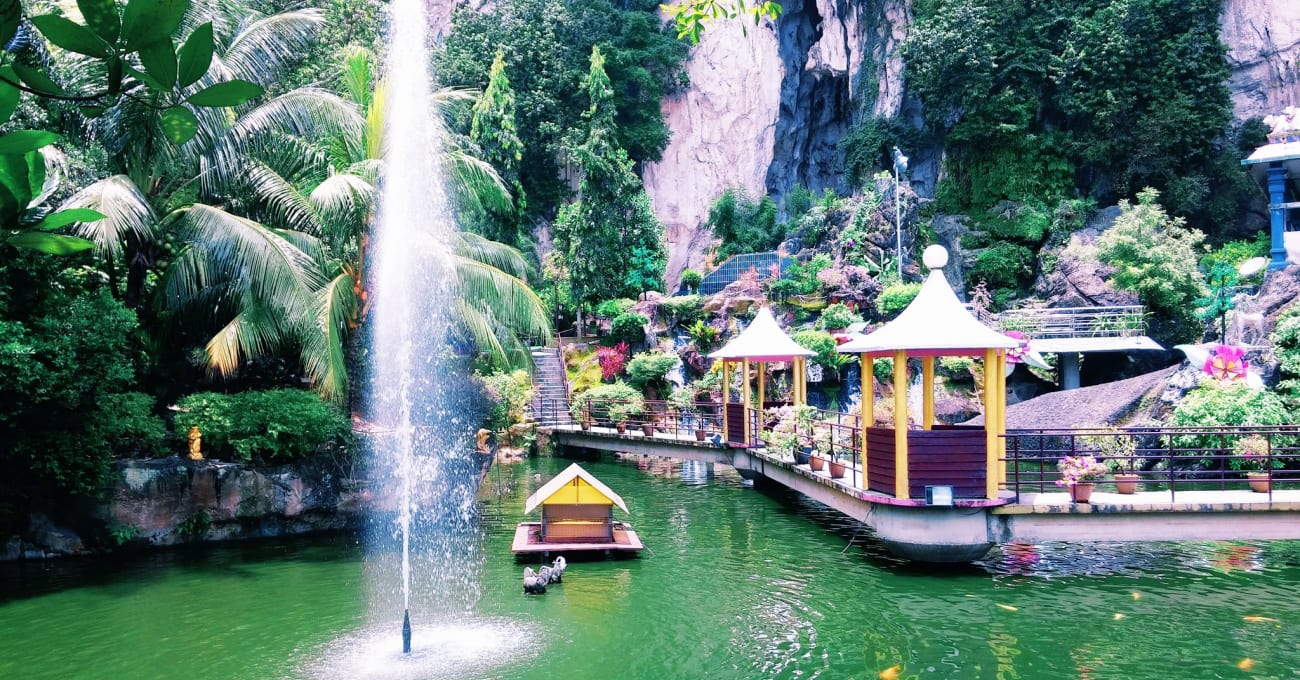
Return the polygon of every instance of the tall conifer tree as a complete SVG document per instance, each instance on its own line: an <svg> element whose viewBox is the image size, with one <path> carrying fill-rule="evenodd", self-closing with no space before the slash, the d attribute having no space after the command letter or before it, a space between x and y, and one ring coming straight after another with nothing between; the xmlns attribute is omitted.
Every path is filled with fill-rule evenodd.
<svg viewBox="0 0 1300 680"><path fill-rule="evenodd" d="M572 296L576 303L588 305L611 298L639 295L647 290L661 288L666 256L662 238L662 227L651 210L649 200L628 156L615 139L613 92L604 68L604 58L598 47L592 49L590 72L584 83L590 101L585 139L571 151L581 174L579 200L561 209L555 225L555 244L569 267Z"/></svg>
<svg viewBox="0 0 1300 680"><path fill-rule="evenodd" d="M513 196L514 202L512 211L489 210L487 217L477 230L488 238L514 246L520 245L520 218L527 208L526 196L519 177L519 165L523 156L524 146L518 134L516 122L516 98L505 70L504 52L498 49L490 70L488 85L475 104L471 122L470 138L479 146L481 160L487 161L495 168Z"/></svg>

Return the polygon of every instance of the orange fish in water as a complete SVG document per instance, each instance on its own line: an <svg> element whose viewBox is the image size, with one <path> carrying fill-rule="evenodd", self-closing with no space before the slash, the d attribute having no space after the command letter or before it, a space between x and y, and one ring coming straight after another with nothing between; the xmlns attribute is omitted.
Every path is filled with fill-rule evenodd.
<svg viewBox="0 0 1300 680"><path fill-rule="evenodd" d="M1237 667L1242 670L1248 670L1252 669L1255 663L1253 659L1249 658L1245 658L1237 663Z"/></svg>
<svg viewBox="0 0 1300 680"><path fill-rule="evenodd" d="M901 665L897 664L880 671L878 677L882 680L896 680L900 677Z"/></svg>
<svg viewBox="0 0 1300 680"><path fill-rule="evenodd" d="M1260 623L1279 623L1279 620L1273 618L1261 616L1244 616L1243 620L1247 622Z"/></svg>
<svg viewBox="0 0 1300 680"><path fill-rule="evenodd" d="M1134 591L1132 594L1132 599L1135 600L1139 600L1141 596L1142 595L1138 592Z"/></svg>
<svg viewBox="0 0 1300 680"><path fill-rule="evenodd" d="M1126 617L1123 613L1115 613L1113 616L1113 620L1120 620Z"/></svg>
<svg viewBox="0 0 1300 680"><path fill-rule="evenodd" d="M1011 605L1001 604L1000 603L996 605L1002 609L1013 612L1018 611L1017 607Z"/></svg>

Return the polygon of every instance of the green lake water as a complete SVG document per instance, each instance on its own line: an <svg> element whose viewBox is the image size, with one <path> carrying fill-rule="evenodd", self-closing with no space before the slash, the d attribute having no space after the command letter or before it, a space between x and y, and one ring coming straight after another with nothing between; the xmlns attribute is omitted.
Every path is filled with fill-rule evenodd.
<svg viewBox="0 0 1300 680"><path fill-rule="evenodd" d="M426 622L414 611L416 653L402 658L398 624L369 624L362 549L348 537L157 553L122 560L73 562L0 570L0 678L529 678L562 680L696 678L873 678L896 665L898 678L1300 678L1300 542L1019 546L999 550L977 565L942 569L906 564L889 558L861 527L811 502L745 487L730 469L632 460L583 464L624 498L648 551L639 559L571 562L563 583L542 596L521 595L521 569L507 549L527 495L569 461L542 459L499 470L505 495L496 496L497 470L490 472L481 512L485 561L477 610L453 621Z"/></svg>

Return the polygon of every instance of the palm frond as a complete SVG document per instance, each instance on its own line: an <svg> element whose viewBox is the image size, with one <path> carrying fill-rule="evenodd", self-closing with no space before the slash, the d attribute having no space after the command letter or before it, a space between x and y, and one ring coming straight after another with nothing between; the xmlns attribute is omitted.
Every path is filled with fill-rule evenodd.
<svg viewBox="0 0 1300 680"><path fill-rule="evenodd" d="M471 232L461 232L455 249L456 254L493 267L522 280L527 272L527 262L519 251L512 247Z"/></svg>
<svg viewBox="0 0 1300 680"><path fill-rule="evenodd" d="M357 175L341 173L330 176L312 190L309 199L315 209L326 232L335 243L347 242L355 238L365 227L376 206L378 192L373 185Z"/></svg>
<svg viewBox="0 0 1300 680"><path fill-rule="evenodd" d="M247 162L245 166L245 180L260 204L265 210L267 220L278 227L320 236L322 231L319 217L312 202L289 180L262 162Z"/></svg>
<svg viewBox="0 0 1300 680"><path fill-rule="evenodd" d="M488 209L504 212L512 209L512 197L503 180L492 165L459 149L451 149L443 153L442 163L458 205L464 208L481 212Z"/></svg>
<svg viewBox="0 0 1300 680"><path fill-rule="evenodd" d="M463 257L456 257L456 268L460 297L473 306L490 310L497 320L516 334L531 338L544 338L550 336L550 323L541 300L523 281L491 266Z"/></svg>
<svg viewBox="0 0 1300 680"><path fill-rule="evenodd" d="M291 66L299 60L311 46L317 31L324 21L323 11L316 9L301 9L280 13L259 19L246 27L232 41L220 60L231 75L258 83L264 86L271 86L283 76Z"/></svg>
<svg viewBox="0 0 1300 680"><path fill-rule="evenodd" d="M142 244L151 243L156 237L157 216L144 195L132 180L124 175L113 175L92 184L75 193L61 205L59 209L88 208L96 210L105 215L105 219L81 224L76 228L76 234L95 242L95 254L109 263L122 264L124 244L130 239Z"/></svg>
<svg viewBox="0 0 1300 680"><path fill-rule="evenodd" d="M317 308L313 330L304 340L302 354L303 370L323 397L338 402L343 401L347 394L348 381L346 353L349 325L357 310L357 299L353 289L354 281L347 273L340 273L316 294Z"/></svg>

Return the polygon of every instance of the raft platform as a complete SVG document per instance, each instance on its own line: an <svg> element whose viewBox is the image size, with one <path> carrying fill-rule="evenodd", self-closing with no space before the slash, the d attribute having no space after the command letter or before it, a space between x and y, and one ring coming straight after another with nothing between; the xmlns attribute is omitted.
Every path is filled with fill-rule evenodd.
<svg viewBox="0 0 1300 680"><path fill-rule="evenodd" d="M514 554L585 553L602 552L609 554L616 552L638 553L645 547L631 526L623 522L613 522L613 542L574 542L542 541L540 536L541 530L541 522L522 522L517 527L511 549Z"/></svg>

